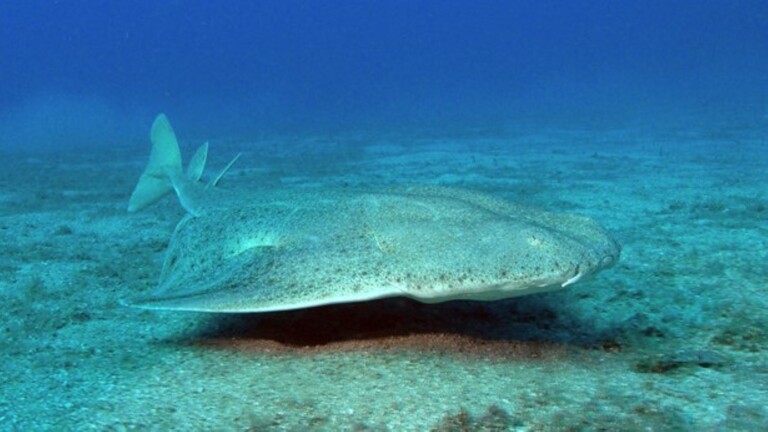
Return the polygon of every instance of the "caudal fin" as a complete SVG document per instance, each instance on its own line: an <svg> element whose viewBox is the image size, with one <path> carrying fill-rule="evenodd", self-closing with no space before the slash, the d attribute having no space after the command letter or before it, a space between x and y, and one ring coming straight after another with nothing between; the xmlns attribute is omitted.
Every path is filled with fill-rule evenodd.
<svg viewBox="0 0 768 432"><path fill-rule="evenodd" d="M174 189L173 179L181 177L182 169L182 161L179 146L174 132L166 116L161 113L155 119L152 126L150 136L152 146L149 161L136 186L129 200L128 211L133 212L140 210L152 204ZM186 175L194 182L198 181L202 175L207 157L208 144L204 143L197 151L190 162Z"/></svg>

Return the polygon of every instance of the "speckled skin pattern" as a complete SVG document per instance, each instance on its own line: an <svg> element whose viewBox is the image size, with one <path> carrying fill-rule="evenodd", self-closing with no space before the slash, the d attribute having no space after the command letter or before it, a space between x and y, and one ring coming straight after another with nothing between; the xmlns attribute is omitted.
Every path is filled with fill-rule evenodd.
<svg viewBox="0 0 768 432"><path fill-rule="evenodd" d="M320 305L402 296L430 303L455 299L492 300L555 290L616 263L621 247L590 218L548 212L520 206L484 194L439 187L407 187L379 191L299 190L269 190L241 196L225 205L207 209L197 216L188 215L180 221L170 242L158 287L154 296L138 300L134 305L147 308L225 312L256 312L295 309Z"/></svg>

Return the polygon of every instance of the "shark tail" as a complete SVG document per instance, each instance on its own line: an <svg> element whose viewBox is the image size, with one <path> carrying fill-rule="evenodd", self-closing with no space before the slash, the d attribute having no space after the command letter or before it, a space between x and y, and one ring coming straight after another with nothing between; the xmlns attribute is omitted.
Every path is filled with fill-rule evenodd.
<svg viewBox="0 0 768 432"><path fill-rule="evenodd" d="M206 163L208 148L208 142L199 147L189 163L185 177L182 172L182 161L179 146L174 132L165 114L159 114L154 121L151 130L150 137L152 145L149 161L136 186L129 200L128 211L135 212L147 207L175 189L182 203L186 201L181 184L197 183L202 175Z"/></svg>

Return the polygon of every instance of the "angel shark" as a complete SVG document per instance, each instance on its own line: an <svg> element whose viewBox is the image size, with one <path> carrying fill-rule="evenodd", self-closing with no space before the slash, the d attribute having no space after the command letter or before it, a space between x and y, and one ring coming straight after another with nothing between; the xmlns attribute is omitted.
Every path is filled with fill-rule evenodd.
<svg viewBox="0 0 768 432"><path fill-rule="evenodd" d="M431 186L414 186L373 190L263 189L245 193L223 190L216 185L232 163L208 184L200 183L209 145L200 146L184 172L179 147L166 115L159 114L151 129L152 148L149 162L129 200L128 211L139 211L174 190L187 214L177 225L168 246L157 289L153 294L129 303L142 308L218 312L267 312L402 296L429 303L459 299L474 300L495 300L562 289L616 263L620 256L620 246L597 223L586 217L541 211L471 191Z"/></svg>

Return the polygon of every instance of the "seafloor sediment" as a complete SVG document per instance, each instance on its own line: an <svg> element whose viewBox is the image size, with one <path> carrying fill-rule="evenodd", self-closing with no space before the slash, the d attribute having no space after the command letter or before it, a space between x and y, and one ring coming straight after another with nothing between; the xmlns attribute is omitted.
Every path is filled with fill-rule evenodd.
<svg viewBox="0 0 768 432"><path fill-rule="evenodd" d="M768 152L766 131L732 130L665 132L639 130L543 132L498 134L472 133L453 139L360 135L262 140L256 143L211 141L212 173L240 149L244 154L222 188L316 187L365 187L403 183L429 183L477 189L529 205L592 216L623 243L622 260L615 267L563 291L491 303L454 302L430 306L398 299L267 314L227 315L143 311L122 306L119 301L151 290L159 274L164 247L183 211L172 196L141 213L126 214L127 198L147 158L148 146L27 152L6 150L0 159L0 298L3 305L0 372L0 430L352 430L391 431L464 430L764 430L768 425Z"/></svg>

